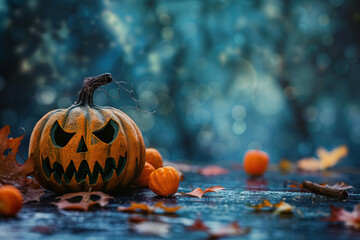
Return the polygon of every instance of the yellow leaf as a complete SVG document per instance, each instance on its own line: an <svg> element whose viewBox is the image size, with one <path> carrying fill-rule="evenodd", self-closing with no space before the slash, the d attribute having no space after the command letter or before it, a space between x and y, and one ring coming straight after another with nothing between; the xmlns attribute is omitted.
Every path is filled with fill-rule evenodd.
<svg viewBox="0 0 360 240"><path fill-rule="evenodd" d="M320 163L320 167L321 169L325 169L333 166L338 163L340 159L347 156L348 152L348 148L344 145L343 145L336 148L331 151L327 151L327 150L323 148L319 148L317 151L317 155L319 158Z"/></svg>

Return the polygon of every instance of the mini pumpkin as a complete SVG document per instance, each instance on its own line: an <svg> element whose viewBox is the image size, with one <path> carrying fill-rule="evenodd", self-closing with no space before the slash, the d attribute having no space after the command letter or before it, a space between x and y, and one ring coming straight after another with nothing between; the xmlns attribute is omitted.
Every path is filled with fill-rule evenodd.
<svg viewBox="0 0 360 240"><path fill-rule="evenodd" d="M251 150L247 151L244 157L243 163L244 167L244 171L248 174L252 176L259 176L263 175L266 171L268 167L269 163L269 155L265 152L258 150Z"/></svg>
<svg viewBox="0 0 360 240"><path fill-rule="evenodd" d="M150 163L155 169L159 169L157 168L163 167L163 159L161 155L157 149L153 148L146 148L146 156L145 158L146 162Z"/></svg>
<svg viewBox="0 0 360 240"><path fill-rule="evenodd" d="M113 80L111 74L104 74L99 76L85 79L83 88L79 93L78 102L66 109L59 109L49 112L39 120L34 129L31 136L29 150L29 156L33 154L37 180L46 188L61 193L93 190L107 192L112 192L126 187L133 183L140 175L145 164L145 148L142 134L133 120L120 110L110 107L104 107L96 106L93 101L93 94L97 87L109 83Z"/></svg>
<svg viewBox="0 0 360 240"><path fill-rule="evenodd" d="M155 171L155 169L150 163L146 162L145 165L145 166L140 176L137 180L135 184L140 187L148 187L148 182L150 174L154 171Z"/></svg>
<svg viewBox="0 0 360 240"><path fill-rule="evenodd" d="M176 193L178 189L179 185L179 174L176 169L170 166L166 166L168 167L163 167L158 169L154 171L150 174L148 184L150 189L155 193L160 196L168 197Z"/></svg>
<svg viewBox="0 0 360 240"><path fill-rule="evenodd" d="M13 186L9 185L5 185L0 187L0 216L8 217L12 217L16 215L21 209L23 204L23 197L21 193L18 189Z"/></svg>

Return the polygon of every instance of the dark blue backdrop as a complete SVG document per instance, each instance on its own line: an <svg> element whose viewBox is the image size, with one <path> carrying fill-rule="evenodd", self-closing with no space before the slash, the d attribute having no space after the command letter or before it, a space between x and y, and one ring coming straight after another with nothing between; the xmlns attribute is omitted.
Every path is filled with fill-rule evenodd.
<svg viewBox="0 0 360 240"><path fill-rule="evenodd" d="M21 151L26 155L28 142L32 129L41 116L54 108L66 108L74 102L85 77L111 72L116 80L132 83L141 109L156 112L152 114L129 108L122 109L137 122L144 136L146 145L158 148L165 158L173 160L182 159L213 161L241 161L244 152L250 148L261 148L270 154L272 163L284 157L294 160L313 154L319 145L330 149L341 144L348 144L351 154L342 164L360 166L358 159L360 152L360 107L359 103L360 50L359 45L360 11L358 1L329 0L325 1L310 0L298 1L249 0L235 1L221 0L179 1L81 1L13 0L0 2L0 125L10 125L15 136L22 135L21 127L26 128L26 136ZM119 93L115 83L103 88L113 97L109 97L104 91L98 91L94 100L99 105L109 105L119 108L136 104L124 90Z"/></svg>

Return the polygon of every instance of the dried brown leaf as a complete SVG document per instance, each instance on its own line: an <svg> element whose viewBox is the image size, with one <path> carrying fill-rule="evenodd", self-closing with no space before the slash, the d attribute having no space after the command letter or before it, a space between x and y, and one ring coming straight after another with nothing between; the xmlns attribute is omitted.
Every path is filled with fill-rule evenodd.
<svg viewBox="0 0 360 240"><path fill-rule="evenodd" d="M216 192L222 190L227 190L224 187L220 186L213 186L208 188L203 191L202 189L198 188L197 188L191 192L187 193L178 192L181 194L189 196L197 197L201 199L203 196L205 194L209 192Z"/></svg>
<svg viewBox="0 0 360 240"><path fill-rule="evenodd" d="M57 208L62 210L83 211L88 211L91 207L95 205L100 205L98 206L102 207L106 206L109 202L109 200L113 198L109 195L99 191L95 191L93 192L83 192L71 193L65 194L59 197L57 197L57 199L61 199L57 202L53 202L53 204L57 206ZM78 202L74 202L68 201L73 198L77 198L75 197L81 197L81 200ZM90 197L94 195L99 197L99 199L94 201Z"/></svg>
<svg viewBox="0 0 360 240"><path fill-rule="evenodd" d="M0 185L12 185L19 189L23 195L24 203L32 201L39 201L44 192L40 185L35 182L32 178L26 176L34 174L34 164L32 156L26 160L24 164L19 164L16 160L16 154L18 153L18 149L24 136L13 138L9 137L10 133L11 134L9 126L5 125L0 131Z"/></svg>

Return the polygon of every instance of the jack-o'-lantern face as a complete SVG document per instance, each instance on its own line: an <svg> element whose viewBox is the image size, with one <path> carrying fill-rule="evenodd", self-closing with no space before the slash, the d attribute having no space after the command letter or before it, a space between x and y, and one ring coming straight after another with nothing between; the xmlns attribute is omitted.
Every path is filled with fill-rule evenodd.
<svg viewBox="0 0 360 240"><path fill-rule="evenodd" d="M74 105L67 109L54 110L46 115L37 123L31 136L29 154L34 154L38 181L45 187L60 192L68 192L94 190L109 192L128 186L140 175L145 162L144 156L145 148L141 134L135 123L124 113L117 109L106 107L102 108L86 104L82 105Z"/></svg>

